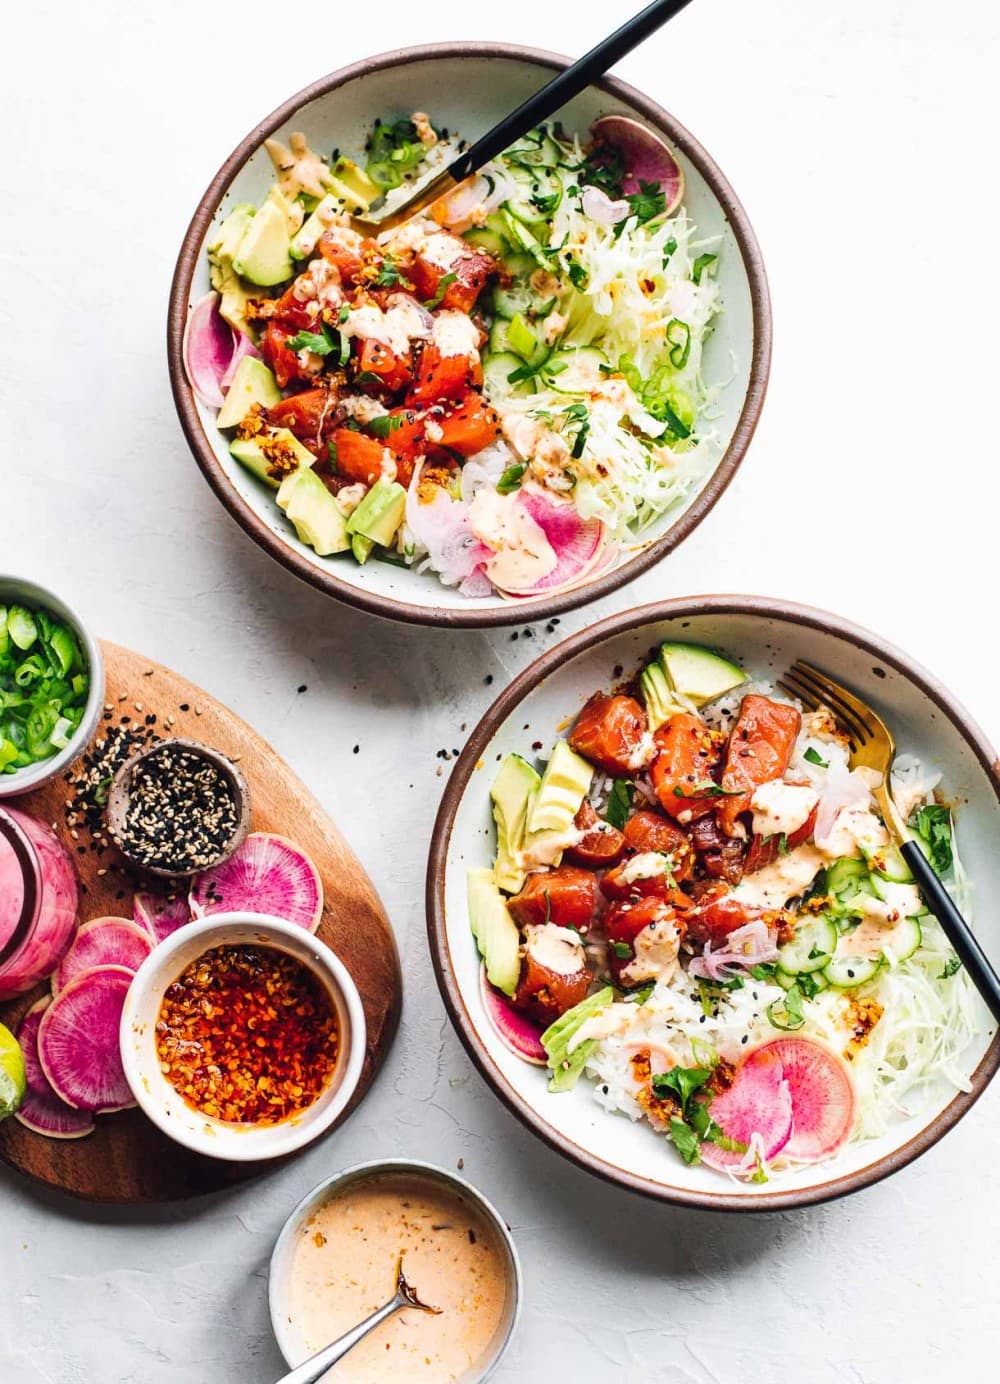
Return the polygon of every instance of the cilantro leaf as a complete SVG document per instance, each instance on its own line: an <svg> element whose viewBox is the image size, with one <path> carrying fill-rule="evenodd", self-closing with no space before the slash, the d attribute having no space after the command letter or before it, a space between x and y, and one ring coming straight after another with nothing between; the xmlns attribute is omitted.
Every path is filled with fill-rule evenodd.
<svg viewBox="0 0 1000 1384"><path fill-rule="evenodd" d="M326 323L321 323L321 333L301 331L287 341L287 345L290 350L295 351L308 350L324 358L336 353L338 365L343 366L350 355L350 340Z"/></svg>
<svg viewBox="0 0 1000 1384"><path fill-rule="evenodd" d="M620 831L624 826L627 820L632 806L634 786L631 780L625 779L615 779L608 800L605 813L606 819L610 825Z"/></svg>
<svg viewBox="0 0 1000 1384"><path fill-rule="evenodd" d="M675 1116L669 1120L668 1132L670 1137L684 1161L688 1164L697 1164L701 1159L699 1135L683 1120Z"/></svg>
<svg viewBox="0 0 1000 1384"><path fill-rule="evenodd" d="M404 418L400 415L385 414L370 419L368 425L371 432L381 440L385 440L402 425Z"/></svg>
<svg viewBox="0 0 1000 1384"><path fill-rule="evenodd" d="M692 1096L703 1088L712 1075L712 1067L693 1067L689 1068L675 1067L668 1072L654 1074L651 1079L653 1090L657 1097L672 1094L676 1096L680 1104L682 1114L686 1116Z"/></svg>
<svg viewBox="0 0 1000 1384"><path fill-rule="evenodd" d="M610 946L615 956L620 959L630 959L633 954L633 949L630 944L620 941L611 941Z"/></svg>
<svg viewBox="0 0 1000 1384"><path fill-rule="evenodd" d="M425 302L424 306L429 310L439 307L449 288L457 279L457 274L454 272L450 272L443 275L438 284L437 289L433 297Z"/></svg>
<svg viewBox="0 0 1000 1384"><path fill-rule="evenodd" d="M956 974L961 968L962 963L957 956L951 956L945 963L941 973L936 977L939 979L947 979Z"/></svg>
<svg viewBox="0 0 1000 1384"><path fill-rule="evenodd" d="M912 821L916 831L926 844L928 853L932 866L939 875L946 873L953 865L953 856L951 815L949 808L936 804L930 804L918 809Z"/></svg>

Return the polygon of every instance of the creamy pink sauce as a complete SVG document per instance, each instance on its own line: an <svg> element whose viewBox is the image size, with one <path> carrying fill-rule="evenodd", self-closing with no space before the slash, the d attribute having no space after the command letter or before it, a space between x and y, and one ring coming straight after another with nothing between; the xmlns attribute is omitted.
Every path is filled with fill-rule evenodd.
<svg viewBox="0 0 1000 1384"><path fill-rule="evenodd" d="M77 881L70 858L50 827L22 812L8 806L7 810L28 836L38 855L42 883L40 911L34 933L0 972L0 999L9 998L28 989L52 972L65 951L72 935L78 904ZM6 838L0 835L0 946L9 939L18 921L23 900L23 880L18 862Z"/></svg>
<svg viewBox="0 0 1000 1384"><path fill-rule="evenodd" d="M334 1193L304 1225L292 1254L288 1314L297 1342L297 1361L307 1358L365 1318L394 1296L397 1261L402 1255L406 1277L422 1301L441 1309L439 1316L406 1308L374 1331L323 1378L332 1381L423 1381L428 1384L457 1380L491 1361L507 1305L506 1256L496 1231L480 1210L457 1192L417 1174L397 1173L360 1181Z"/></svg>

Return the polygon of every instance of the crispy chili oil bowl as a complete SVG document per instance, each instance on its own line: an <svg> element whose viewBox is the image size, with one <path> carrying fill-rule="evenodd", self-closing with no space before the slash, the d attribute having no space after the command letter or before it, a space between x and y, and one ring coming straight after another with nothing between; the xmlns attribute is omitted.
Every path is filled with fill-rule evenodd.
<svg viewBox="0 0 1000 1384"><path fill-rule="evenodd" d="M328 1086L337 1067L340 1044L337 1016L330 994L309 967L276 948L260 945L225 945L209 949L188 965L164 993L156 1024L156 1050L162 1074L189 1106L206 1116L229 1124L267 1126L289 1120L310 1108Z"/></svg>

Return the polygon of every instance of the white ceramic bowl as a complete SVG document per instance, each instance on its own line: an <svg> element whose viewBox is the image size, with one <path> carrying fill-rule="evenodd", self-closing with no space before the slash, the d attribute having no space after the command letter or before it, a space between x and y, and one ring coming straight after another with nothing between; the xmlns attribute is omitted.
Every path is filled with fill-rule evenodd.
<svg viewBox="0 0 1000 1384"><path fill-rule="evenodd" d="M184 926L160 944L141 966L127 994L120 1030L121 1050L126 1076L139 1107L153 1123L174 1141L205 1156L232 1161L254 1161L283 1157L313 1142L334 1124L347 1108L360 1078L366 1049L366 1025L359 993L345 966L323 942L297 925L279 919L251 913L216 914ZM190 1107L161 1073L155 1045L155 1026L164 992L191 962L216 945L268 945L290 955L308 967L325 987L336 1009L340 1034L340 1055L332 1081L313 1105L293 1119L267 1127L238 1126L209 1118Z"/></svg>
<svg viewBox="0 0 1000 1384"><path fill-rule="evenodd" d="M305 1223L332 1194L357 1181L401 1174L418 1176L440 1183L471 1201L495 1227L499 1243L506 1252L507 1300L503 1317L486 1357L471 1371L461 1377L456 1384L480 1384L493 1374L513 1337L520 1315L523 1292L522 1272L514 1239L503 1217L486 1197L468 1182L447 1170L422 1161L406 1159L375 1160L353 1166L328 1178L307 1194L290 1215L276 1241L269 1266L268 1293L272 1329L281 1352L290 1368L303 1363L303 1352L290 1309L290 1274L295 1245Z"/></svg>
<svg viewBox="0 0 1000 1384"><path fill-rule="evenodd" d="M348 603L388 618L437 625L478 626L511 624L546 618L611 592L659 561L701 521L727 486L749 445L763 402L770 361L771 325L766 275L754 234L733 190L704 148L660 106L619 80L608 77L573 100L560 115L567 129L585 134L596 117L615 111L633 115L661 133L678 155L686 180L685 203L702 236L721 235L718 278L725 306L704 351L705 379L723 383L714 424L722 444L720 459L684 500L624 554L618 566L569 592L517 602L500 597L466 598L436 579L374 560L361 567L348 558L321 558L298 540L271 493L230 457L226 437L215 427L215 411L197 400L184 374L181 344L190 307L211 290L204 242L236 202L260 203L275 175L263 139L302 130L315 150L359 152L377 117L429 109L436 121L470 139L478 137L568 63L564 58L524 47L454 42L408 49L375 57L321 79L262 120L226 161L203 196L184 239L172 287L168 326L168 357L174 397L186 436L201 468L220 500L245 531L280 563L316 587Z"/></svg>
<svg viewBox="0 0 1000 1384"><path fill-rule="evenodd" d="M65 749L38 763L19 769L14 774L0 773L0 799L12 797L38 787L54 778L82 752L92 738L103 709L105 698L105 676L103 659L99 643L75 609L54 592L31 580L7 574L0 574L0 605L20 604L30 609L41 607L47 610L70 626L76 634L87 661L90 681L87 701L80 724Z"/></svg>
<svg viewBox="0 0 1000 1384"><path fill-rule="evenodd" d="M957 828L962 857L979 904L972 920L988 955L1000 964L1000 918L990 902L1000 893L1000 772L996 753L968 713L921 666L868 632L825 612L766 599L720 596L666 602L617 615L555 646L526 670L501 694L472 734L452 773L435 826L427 879L428 928L433 960L447 1006L467 1049L494 1090L527 1125L560 1152L607 1179L663 1200L715 1209L770 1210L815 1203L863 1187L900 1168L927 1149L957 1121L983 1091L1000 1064L1000 1043L983 1005L981 1038L968 1055L969 1093L942 1086L919 1113L896 1124L880 1138L850 1145L831 1161L801 1168L761 1185L736 1183L703 1166L687 1167L648 1125L602 1111L586 1078L570 1093L549 1094L544 1070L522 1062L502 1043L485 1014L480 988L480 963L467 918L466 869L491 865L495 839L487 791L499 756L514 750L532 758L534 741L549 746L591 693L619 682L618 665L631 673L664 639L702 643L724 650L757 677L775 680L798 657L831 672L880 710L894 732L900 752L911 751L942 771L944 793L957 804Z"/></svg>

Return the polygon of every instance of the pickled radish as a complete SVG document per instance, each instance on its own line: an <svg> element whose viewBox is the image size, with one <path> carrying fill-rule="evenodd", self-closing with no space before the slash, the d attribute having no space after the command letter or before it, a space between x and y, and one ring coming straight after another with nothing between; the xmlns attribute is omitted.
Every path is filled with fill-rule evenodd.
<svg viewBox="0 0 1000 1384"><path fill-rule="evenodd" d="M38 1034L38 1056L44 1074L58 1097L74 1108L99 1114L123 1109L135 1104L121 1061L119 1039L122 1010L134 974L122 966L104 965L89 970L69 982L43 1013Z"/></svg>
<svg viewBox="0 0 1000 1384"><path fill-rule="evenodd" d="M91 1115L66 1104L58 1097L45 1076L38 1056L38 1032L43 1015L52 1001L46 995L26 1012L17 1030L17 1036L24 1057L27 1085L24 1097L15 1117L20 1123L33 1132L55 1139L75 1139L84 1137L94 1130L94 1122Z"/></svg>
<svg viewBox="0 0 1000 1384"><path fill-rule="evenodd" d="M149 932L155 942L161 941L192 920L191 911L186 897L182 895L162 895L149 892L140 892L135 894L133 901L133 918L135 923Z"/></svg>
<svg viewBox="0 0 1000 1384"><path fill-rule="evenodd" d="M626 196L640 192L642 182L659 184L664 193L667 215L672 214L681 203L684 193L684 176L680 164L659 136L635 119L624 115L608 115L598 119L591 127L591 133L596 143L610 146L623 156L625 169L622 191Z"/></svg>
<svg viewBox="0 0 1000 1384"><path fill-rule="evenodd" d="M519 491L515 504L524 510L539 527L556 555L556 565L551 571L528 586L518 587L497 587L507 595L524 597L558 592L574 585L587 576L602 555L605 533L603 524L597 519L583 520L572 502L551 498L539 488L525 486Z"/></svg>
<svg viewBox="0 0 1000 1384"><path fill-rule="evenodd" d="M799 1162L813 1162L835 1153L847 1140L852 1132L856 1115L856 1098L853 1082L847 1065L835 1052L819 1041L805 1037L789 1036L770 1041L748 1055L741 1070L769 1067L778 1060L791 1097L793 1116L791 1136L781 1149L782 1157Z"/></svg>
<svg viewBox="0 0 1000 1384"><path fill-rule="evenodd" d="M783 1150L792 1134L793 1108L789 1082L785 1079L780 1056L764 1054L759 1061L752 1063L748 1060L738 1068L731 1086L712 1099L709 1112L724 1135L748 1147L754 1136L758 1136L762 1156L768 1160ZM725 1149L706 1141L701 1147L702 1159L708 1166L721 1170L733 1170L745 1161L746 1152Z"/></svg>
<svg viewBox="0 0 1000 1384"><path fill-rule="evenodd" d="M523 1060L536 1065L545 1066L547 1062L546 1052L541 1042L542 1028L512 1006L507 997L488 983L483 966L480 974L481 992L485 1010L495 1030L507 1047Z"/></svg>
<svg viewBox="0 0 1000 1384"><path fill-rule="evenodd" d="M194 391L205 404L218 409L224 401L221 383L232 363L237 350L237 335L219 314L219 294L211 291L198 301L191 310L185 328L182 349L185 372Z"/></svg>
<svg viewBox="0 0 1000 1384"><path fill-rule="evenodd" d="M90 921L80 927L72 944L51 979L53 994L58 994L69 982L90 969L105 965L122 966L134 974L153 949L154 944L147 930L130 920L118 917L102 917Z"/></svg>
<svg viewBox="0 0 1000 1384"><path fill-rule="evenodd" d="M323 914L323 889L319 874L310 858L292 840L270 833L251 833L228 860L197 877L188 896L191 912L197 917L232 911L246 911L274 916L315 931Z"/></svg>

